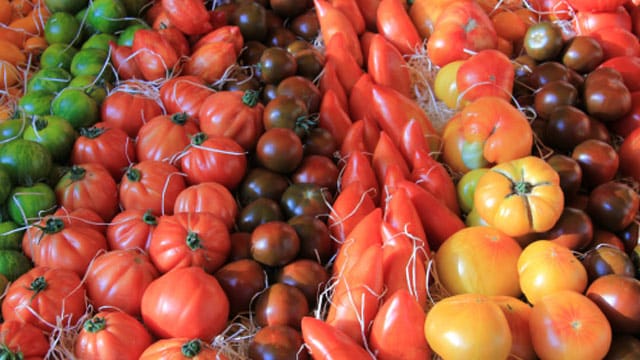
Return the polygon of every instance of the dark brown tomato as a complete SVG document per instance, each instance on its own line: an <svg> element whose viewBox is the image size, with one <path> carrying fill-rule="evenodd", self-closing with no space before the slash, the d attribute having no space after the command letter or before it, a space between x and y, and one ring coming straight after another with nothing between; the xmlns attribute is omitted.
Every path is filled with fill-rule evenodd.
<svg viewBox="0 0 640 360"><path fill-rule="evenodd" d="M277 282L284 283L300 289L305 296L310 306L315 306L320 296L323 292L330 278L330 275L326 268L316 261L308 259L299 259L283 267L277 274Z"/></svg>
<svg viewBox="0 0 640 360"><path fill-rule="evenodd" d="M640 279L640 244L635 247L634 248L630 256L633 263L636 268L636 272L635 277L639 279Z"/></svg>
<svg viewBox="0 0 640 360"><path fill-rule="evenodd" d="M624 244L624 251L630 254L637 245L640 240L640 224L634 220L630 225L626 227L621 231L617 233L619 237Z"/></svg>
<svg viewBox="0 0 640 360"><path fill-rule="evenodd" d="M290 29L298 36L303 39L307 41L312 41L319 35L320 27L318 19L314 11L307 11L297 16L291 21L290 25Z"/></svg>
<svg viewBox="0 0 640 360"><path fill-rule="evenodd" d="M534 108L538 116L544 119L549 119L551 113L555 111L559 106L575 105L578 98L578 91L570 82L563 80L554 80L556 81L551 81L542 86L535 94L534 101Z"/></svg>
<svg viewBox="0 0 640 360"><path fill-rule="evenodd" d="M297 75L286 78L279 83L276 91L279 96L281 95L300 98L304 101L307 106L308 111L312 114L318 112L322 96L317 86L310 80L302 76Z"/></svg>
<svg viewBox="0 0 640 360"><path fill-rule="evenodd" d="M275 13L284 18L292 18L297 16L301 14L307 10L307 2L299 0L270 0L271 7Z"/></svg>
<svg viewBox="0 0 640 360"><path fill-rule="evenodd" d="M582 210L569 207L565 207L559 219L553 227L541 237L562 245L570 249L579 251L587 248L591 242L593 237L593 225L589 216Z"/></svg>
<svg viewBox="0 0 640 360"><path fill-rule="evenodd" d="M615 247L606 245L602 245L588 251L582 260L582 262L587 272L588 278L590 283L603 276L611 274L615 274L629 277L633 277L635 274L635 268L629 256L621 250Z"/></svg>
<svg viewBox="0 0 640 360"><path fill-rule="evenodd" d="M245 42L245 46L240 55L240 61L243 65L250 66L258 64L263 53L268 47L264 44L258 41L252 40Z"/></svg>
<svg viewBox="0 0 640 360"><path fill-rule="evenodd" d="M295 131L298 136L303 137L309 130L315 126L315 122L310 116L306 104L301 99L287 96L277 96L267 104L263 112L263 124L266 131L272 128L287 128Z"/></svg>
<svg viewBox="0 0 640 360"><path fill-rule="evenodd" d="M623 230L631 224L638 212L640 197L636 191L626 184L614 181L610 181L602 184L593 189L590 193L587 205L587 212L595 224L614 233Z"/></svg>
<svg viewBox="0 0 640 360"><path fill-rule="evenodd" d="M325 59L323 55L316 49L305 49L293 53L296 60L297 66L297 75L301 76L313 81L318 77L323 69Z"/></svg>
<svg viewBox="0 0 640 360"><path fill-rule="evenodd" d="M609 144L601 140L589 139L582 142L575 147L572 152L571 157L579 163L583 173L583 185L591 188L612 180L615 176L619 166L619 156L613 147Z"/></svg>
<svg viewBox="0 0 640 360"><path fill-rule="evenodd" d="M305 156L314 155L319 155L331 157L335 154L338 149L338 146L336 140L328 130L323 128L315 128L310 130L309 134L303 139L304 152Z"/></svg>
<svg viewBox="0 0 640 360"><path fill-rule="evenodd" d="M620 238L615 234L609 231L596 227L594 230L593 240L589 246L589 249L593 249L603 244L607 246L611 246L619 249L624 252L624 244Z"/></svg>
<svg viewBox="0 0 640 360"><path fill-rule="evenodd" d="M277 84L285 78L295 75L297 71L297 64L294 56L285 49L280 47L271 46L264 50L260 58L256 71L261 81L268 84Z"/></svg>
<svg viewBox="0 0 640 360"><path fill-rule="evenodd" d="M591 130L591 121L588 115L576 106L570 105L563 105L551 110L546 123L543 140L545 144L563 152L571 151L576 146L582 142L590 138Z"/></svg>
<svg viewBox="0 0 640 360"><path fill-rule="evenodd" d="M253 230L251 238L251 250L252 258L264 265L272 267L283 266L294 260L298 255L300 248L300 240L294 228L286 222L278 221L273 221L258 226Z"/></svg>
<svg viewBox="0 0 640 360"><path fill-rule="evenodd" d="M632 104L632 100L631 93L625 85L622 77L618 71L612 68L604 67L595 70L588 74L584 82L583 99L587 113L605 122L612 122L620 119L631 110Z"/></svg>
<svg viewBox="0 0 640 360"><path fill-rule="evenodd" d="M280 200L280 204L286 218L290 218L301 215L322 216L328 216L329 212L328 204L331 202L331 194L324 188L312 183L293 183L284 192Z"/></svg>
<svg viewBox="0 0 640 360"><path fill-rule="evenodd" d="M595 118L590 116L590 124L591 132L589 136L590 139L594 139L602 141L607 143L611 143L611 135L606 125L601 121Z"/></svg>
<svg viewBox="0 0 640 360"><path fill-rule="evenodd" d="M305 156L301 164L291 176L292 183L308 183L317 185L321 188L327 189L329 194L335 194L339 173L338 168L331 158L321 155L308 155L310 156Z"/></svg>
<svg viewBox="0 0 640 360"><path fill-rule="evenodd" d="M261 265L257 262L251 259L242 259L235 261L229 262L215 272L214 275L224 290L229 299L230 309L230 316L231 318L240 313L251 311L251 301L255 295L264 290L266 286L266 275Z"/></svg>
<svg viewBox="0 0 640 360"><path fill-rule="evenodd" d="M289 44L286 48L289 52L295 55L298 52L304 50L311 49L315 49L313 45L308 41L301 39L296 39L296 40Z"/></svg>
<svg viewBox="0 0 640 360"><path fill-rule="evenodd" d="M273 128L264 132L258 140L256 148L256 154L258 162L264 167L275 172L283 174L288 174L294 171L299 165L303 158L303 146L300 138L293 130L284 128Z"/></svg>
<svg viewBox="0 0 640 360"><path fill-rule="evenodd" d="M262 100L263 104L267 104L278 96L277 89L277 85L275 84L265 84L263 88L262 95Z"/></svg>
<svg viewBox="0 0 640 360"><path fill-rule="evenodd" d="M243 207L240 211L238 216L237 223L238 229L243 232L251 232L259 225L272 221L280 221L284 219L279 203L271 199L262 197L257 199Z"/></svg>
<svg viewBox="0 0 640 360"><path fill-rule="evenodd" d="M265 7L258 3L252 1L248 1L238 4L231 15L229 20L231 25L235 25L239 27L245 41L250 41L252 40L261 41L265 40L268 32L267 23L267 13Z"/></svg>
<svg viewBox="0 0 640 360"><path fill-rule="evenodd" d="M640 334L640 281L632 277L612 274L601 277L597 279L587 288L586 295L598 305L608 319L614 333L619 334L623 334L636 335Z"/></svg>
<svg viewBox="0 0 640 360"><path fill-rule="evenodd" d="M583 74L593 71L604 59L604 53L600 43L590 36L579 35L572 38L564 48L561 59L563 64L569 68Z"/></svg>
<svg viewBox="0 0 640 360"><path fill-rule="evenodd" d="M231 248L229 256L227 260L230 262L239 260L244 259L251 259L250 245L251 241L251 233L245 232L234 232L230 234Z"/></svg>
<svg viewBox="0 0 640 360"><path fill-rule="evenodd" d="M256 298L254 307L256 324L261 327L277 325L282 325L289 326L298 330L300 329L300 323L303 317L309 314L309 307L305 295L296 287L282 283L274 283L263 292Z"/></svg>
<svg viewBox="0 0 640 360"><path fill-rule="evenodd" d="M287 360L304 360L309 359L309 354L304 346L304 342L301 333L290 326L278 325L273 325L262 328L255 333L249 344L249 358L253 360L272 360L276 359Z"/></svg>
<svg viewBox="0 0 640 360"><path fill-rule="evenodd" d="M282 27L277 27L279 28L272 29L267 37L266 44L273 47L285 48L292 42L296 40L296 36L290 29Z"/></svg>
<svg viewBox="0 0 640 360"><path fill-rule="evenodd" d="M266 10L267 28L269 34L272 34L275 30L283 28L284 21L282 17L277 14L271 9L270 8L265 6Z"/></svg>
<svg viewBox="0 0 640 360"><path fill-rule="evenodd" d="M241 205L246 205L259 198L264 197L278 201L286 189L289 185L289 181L286 176L261 167L255 167L250 170L243 180L239 188L239 198Z"/></svg>
<svg viewBox="0 0 640 360"><path fill-rule="evenodd" d="M244 92L248 90L252 90L256 91L260 90L260 81L256 77L241 71L238 71L231 76L229 80L224 83L222 89L228 91L240 91Z"/></svg>
<svg viewBox="0 0 640 360"><path fill-rule="evenodd" d="M561 80L570 81L570 74L567 67L561 63L556 61L548 61L540 64L535 67L529 77L529 82L532 88L536 89L541 87L547 83L553 81L557 80Z"/></svg>
<svg viewBox="0 0 640 360"><path fill-rule="evenodd" d="M635 360L640 352L640 339L634 336L628 335L614 335L612 339L611 345L609 351L606 356L604 360Z"/></svg>
<svg viewBox="0 0 640 360"><path fill-rule="evenodd" d="M523 40L523 46L527 54L538 61L545 61L555 59L560 53L563 47L564 43L561 30L552 21L542 21L528 27Z"/></svg>
<svg viewBox="0 0 640 360"><path fill-rule="evenodd" d="M300 215L291 218L287 221L295 230L300 240L300 251L298 255L299 258L315 260L324 264L330 259L333 254L334 245L331 239L328 228L325 222L314 216L308 215Z"/></svg>
<svg viewBox="0 0 640 360"><path fill-rule="evenodd" d="M568 156L560 154L554 154L546 160L558 173L560 177L560 185L565 195L565 199L569 200L577 194L581 186L582 178L582 170L576 160Z"/></svg>

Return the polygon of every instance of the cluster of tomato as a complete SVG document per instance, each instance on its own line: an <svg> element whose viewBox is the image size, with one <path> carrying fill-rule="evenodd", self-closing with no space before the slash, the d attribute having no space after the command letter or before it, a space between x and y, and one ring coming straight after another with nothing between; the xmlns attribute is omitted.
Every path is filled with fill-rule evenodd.
<svg viewBox="0 0 640 360"><path fill-rule="evenodd" d="M12 356L63 358L161 358L174 355L186 358L449 358L596 358L629 356L640 347L640 299L638 228L640 150L638 4L620 0L594 1L390 0L292 0L205 2L198 0L45 0L35 3L0 1L2 33L3 110L0 125L0 238L0 272L11 280L2 301L1 350Z"/></svg>

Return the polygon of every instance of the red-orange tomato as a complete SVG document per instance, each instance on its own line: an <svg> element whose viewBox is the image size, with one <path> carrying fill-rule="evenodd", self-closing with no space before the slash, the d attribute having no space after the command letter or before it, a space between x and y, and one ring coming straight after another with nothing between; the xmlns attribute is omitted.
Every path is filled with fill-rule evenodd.
<svg viewBox="0 0 640 360"><path fill-rule="evenodd" d="M136 141L136 154L139 161L148 160L153 160L170 161L186 149L190 142L190 137L199 131L197 124L184 113L175 113L171 115L162 115L152 118L139 129Z"/></svg>
<svg viewBox="0 0 640 360"><path fill-rule="evenodd" d="M630 31L620 27L610 27L596 30L590 35L595 39L596 39L603 49L605 60L620 56L640 56L640 42L637 36Z"/></svg>
<svg viewBox="0 0 640 360"><path fill-rule="evenodd" d="M402 0L381 0L377 9L377 19L376 23L378 31L387 39L404 55L409 55L415 53L423 41L419 34L408 13Z"/></svg>
<svg viewBox="0 0 640 360"><path fill-rule="evenodd" d="M397 90L406 96L412 97L412 88L411 75L406 61L403 57L401 52L388 40L383 36L379 34L375 34L371 36L367 60L367 70L377 84L389 86Z"/></svg>
<svg viewBox="0 0 640 360"><path fill-rule="evenodd" d="M534 305L530 315L530 327L533 346L536 353L540 358L557 359L602 359L608 352L612 339L612 332L608 320L595 303L580 293L568 290L561 290L549 294L543 297Z"/></svg>
<svg viewBox="0 0 640 360"><path fill-rule="evenodd" d="M625 55L621 56L617 56L609 59L601 63L598 67L608 67L613 68L619 72L623 79L624 83L631 92L640 91L640 56L636 55Z"/></svg>
<svg viewBox="0 0 640 360"><path fill-rule="evenodd" d="M224 222L214 214L206 212L181 212L171 216L165 215L160 217L156 228L152 235L149 250L149 256L158 270L162 273L178 268L192 266L198 266L203 268L209 273L215 272L225 261L230 252L231 246L229 232Z"/></svg>
<svg viewBox="0 0 640 360"><path fill-rule="evenodd" d="M118 75L120 80L138 79L142 79L143 76L135 60L135 56L130 46L123 45L119 45L112 40L109 42L110 58L112 63Z"/></svg>
<svg viewBox="0 0 640 360"><path fill-rule="evenodd" d="M213 28L209 21L209 14L203 2L196 0L161 0L162 6L172 24L182 32L189 35L197 35L207 33L213 29Z"/></svg>
<svg viewBox="0 0 640 360"><path fill-rule="evenodd" d="M228 69L236 63L237 56L233 43L219 41L204 44L191 54L184 67L183 72L186 75L192 75L201 77L206 83L211 84L223 78Z"/></svg>
<svg viewBox="0 0 640 360"><path fill-rule="evenodd" d="M215 91L208 87L206 83L201 77L190 75L175 76L162 84L159 91L160 97L165 108L168 114L180 113L184 113L197 123L199 123L199 111L202 104L205 99Z"/></svg>
<svg viewBox="0 0 640 360"><path fill-rule="evenodd" d="M135 146L133 139L122 129L109 125L104 122L99 122L88 128L84 128L79 130L80 136L75 140L71 156L71 162L74 164L99 163L103 165L115 180L119 181L124 173L128 165L136 161Z"/></svg>
<svg viewBox="0 0 640 360"><path fill-rule="evenodd" d="M157 224L157 218L149 210L135 209L130 209L122 211L115 216L109 224L106 233L109 249L113 250L122 249L141 249L147 253L151 235Z"/></svg>
<svg viewBox="0 0 640 360"><path fill-rule="evenodd" d="M83 225L71 224L62 217L47 216L38 222L37 226L30 227L25 233L23 237L22 247L26 254L31 258L35 265L74 271L79 276L83 276L92 260L99 252L107 249L106 237L96 229Z"/></svg>
<svg viewBox="0 0 640 360"><path fill-rule="evenodd" d="M620 27L630 31L632 30L632 24L630 15L622 5L613 11L602 12L600 11L582 11L576 12L575 16L572 20L577 35L589 35L598 30L609 27Z"/></svg>
<svg viewBox="0 0 640 360"><path fill-rule="evenodd" d="M586 289L588 280L586 270L580 261L574 255L572 251L565 247L547 240L537 240L525 247L518 260L518 272L520 276L520 286L529 303L536 305L545 295L564 290L569 290L580 293Z"/></svg>
<svg viewBox="0 0 640 360"><path fill-rule="evenodd" d="M186 186L183 176L176 167L166 162L155 160L146 160L135 164L126 171L120 183L119 192L120 204L124 210L133 209L149 210L156 216L172 213L175 200L177 196Z"/></svg>
<svg viewBox="0 0 640 360"><path fill-rule="evenodd" d="M116 308L123 312L133 316L139 316L141 299L145 289L159 274L158 270L154 267L147 255L138 249L128 249L126 250L112 250L96 257L87 270L86 279L87 296L95 308L107 307Z"/></svg>
<svg viewBox="0 0 640 360"><path fill-rule="evenodd" d="M567 0L568 4L575 10L580 12L585 11L604 12L608 11L612 11L626 3L626 0Z"/></svg>
<svg viewBox="0 0 640 360"><path fill-rule="evenodd" d="M239 27L235 25L224 25L206 34L200 38L198 40L192 47L193 52L202 46L207 43L223 41L221 42L228 42L234 45L234 47L236 54L240 54L244 46L244 39L241 32Z"/></svg>
<svg viewBox="0 0 640 360"><path fill-rule="evenodd" d="M11 355L20 353L22 355L21 359L28 360L36 360L45 358L49 350L49 341L42 330L29 323L16 320L9 320L0 324L0 347Z"/></svg>
<svg viewBox="0 0 640 360"><path fill-rule="evenodd" d="M105 167L98 163L84 163L86 164L75 165L60 179L54 189L59 204L72 211L78 208L86 208L95 211L105 221L110 221L118 211L118 203L117 184L111 175Z"/></svg>
<svg viewBox="0 0 640 360"><path fill-rule="evenodd" d="M618 150L620 161L620 171L623 175L632 177L635 181L640 181L640 127L637 128L627 136Z"/></svg>
<svg viewBox="0 0 640 360"><path fill-rule="evenodd" d="M443 66L453 61L468 59L471 55L468 50L475 52L486 49L496 49L498 44L498 38L490 18L479 4L474 1L455 1L444 8L435 25L432 33L427 42L427 51L433 63L438 66Z"/></svg>
<svg viewBox="0 0 640 360"><path fill-rule="evenodd" d="M506 55L499 51L494 49L486 49L480 51L465 61L459 68L456 74L456 83L457 89L462 99L463 105L478 99L484 96L495 96L510 102L514 82L515 72L510 60Z"/></svg>
<svg viewBox="0 0 640 360"><path fill-rule="evenodd" d="M154 117L163 114L162 108L158 102L145 94L145 89L137 87L133 83L122 82L119 87L110 92L103 102L101 109L101 119L106 127L113 127L122 129L130 138L135 138L141 126Z"/></svg>
<svg viewBox="0 0 640 360"><path fill-rule="evenodd" d="M213 214L222 220L226 225L228 229L232 228L239 210L236 202L230 190L221 184L214 182L205 182L198 184L189 186L180 193L176 199L174 209L174 213L187 212L208 212Z"/></svg>
<svg viewBox="0 0 640 360"><path fill-rule="evenodd" d="M210 343L226 326L229 313L229 301L224 291L215 277L207 273L201 267L184 267L165 273L151 283L144 292L141 303L142 316L144 323L154 335L160 338L185 337L193 339L197 338Z"/></svg>
<svg viewBox="0 0 640 360"><path fill-rule="evenodd" d="M354 341L342 331L332 326L321 320L310 316L307 316L302 319L301 324L302 335L305 343L313 359L323 360L354 359L369 359L371 356L364 348Z"/></svg>
<svg viewBox="0 0 640 360"><path fill-rule="evenodd" d="M529 325L529 320L532 308L530 305L517 298L506 296L491 296L490 299L498 305L503 312L508 322L512 337L512 345L510 355L508 359L513 360L533 360L537 359L531 340L531 333Z"/></svg>
<svg viewBox="0 0 640 360"><path fill-rule="evenodd" d="M263 120L264 105L259 102L259 94L253 90L249 90L244 92L238 91L220 91L210 95L201 103L198 115L201 130L209 136L222 136L230 138L234 140L246 150L250 150L254 149L259 137L264 132Z"/></svg>
<svg viewBox="0 0 640 360"><path fill-rule="evenodd" d="M85 285L81 282L81 278L74 271L57 268L51 268L36 266L21 276L9 286L2 303L2 316L5 321L19 321L31 324L48 334L52 332L58 325L74 324L86 313L85 292Z"/></svg>
<svg viewBox="0 0 640 360"><path fill-rule="evenodd" d="M221 360L227 360L227 357L207 343L198 339L180 338L158 339L142 353L139 360L180 360L184 359L197 360L208 360L212 359Z"/></svg>
<svg viewBox="0 0 640 360"><path fill-rule="evenodd" d="M174 67L178 64L179 58L178 53L169 40L161 35L157 30L151 29L140 29L135 32L132 45L132 50L136 55L134 59L145 80L151 81L169 78Z"/></svg>
<svg viewBox="0 0 640 360"><path fill-rule="evenodd" d="M331 37L338 33L344 34L347 44L347 48L359 66L363 64L363 55L358 36L350 20L341 11L337 9L329 2L325 0L314 0L313 2L315 6L316 12L320 26L323 40L327 43L330 41Z"/></svg>
<svg viewBox="0 0 640 360"><path fill-rule="evenodd" d="M75 341L74 352L75 356L80 359L101 358L106 358L113 357L126 360L137 360L146 348L152 344L152 337L142 324L142 323L132 316L126 313L118 311L102 311L85 321Z"/></svg>

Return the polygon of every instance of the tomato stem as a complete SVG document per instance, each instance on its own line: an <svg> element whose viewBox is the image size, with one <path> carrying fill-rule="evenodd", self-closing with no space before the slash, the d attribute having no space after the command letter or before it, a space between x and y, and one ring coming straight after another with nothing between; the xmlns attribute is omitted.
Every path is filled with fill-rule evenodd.
<svg viewBox="0 0 640 360"><path fill-rule="evenodd" d="M84 330L91 333L95 333L105 329L106 327L106 320L102 317L101 317L96 316L86 321L83 325Z"/></svg>
<svg viewBox="0 0 640 360"><path fill-rule="evenodd" d="M22 352L20 351L13 352L4 344L3 343L0 347L0 359L3 360L23 360L24 356Z"/></svg>
<svg viewBox="0 0 640 360"><path fill-rule="evenodd" d="M157 225L157 219L153 214L151 210L149 209L144 213L142 217L142 221L147 224L150 225L154 226Z"/></svg>
<svg viewBox="0 0 640 360"><path fill-rule="evenodd" d="M201 349L201 342L199 339L195 339L187 342L182 345L181 350L182 353L185 357L192 358L196 356L200 353Z"/></svg>
<svg viewBox="0 0 640 360"><path fill-rule="evenodd" d="M46 289L48 285L44 277L43 276L39 276L34 279L31 283L29 289L30 291L34 291L35 292L34 296L40 292Z"/></svg>
<svg viewBox="0 0 640 360"><path fill-rule="evenodd" d="M171 116L171 121L176 124L179 125L184 125L187 121L189 117L187 113L186 112L182 112L180 113L176 113L172 115Z"/></svg>
<svg viewBox="0 0 640 360"><path fill-rule="evenodd" d="M69 171L69 177L71 181L77 181L81 180L85 177L86 173L86 170L80 166L76 165L73 165Z"/></svg>
<svg viewBox="0 0 640 360"><path fill-rule="evenodd" d="M259 97L259 91L251 89L247 89L244 93L242 97L242 103L250 107L254 107L258 103Z"/></svg>
<svg viewBox="0 0 640 360"><path fill-rule="evenodd" d="M48 125L48 121L45 119L41 118L37 118L34 123L34 126L37 131L41 131L45 129Z"/></svg>
<svg viewBox="0 0 640 360"><path fill-rule="evenodd" d="M41 230L46 234L52 234L57 233L63 230L64 228L64 223L61 218L54 217L50 217L46 222L45 227Z"/></svg>
<svg viewBox="0 0 640 360"><path fill-rule="evenodd" d="M517 195L525 195L530 194L534 186L530 183L528 182L523 181L519 182L515 182L513 185L513 192Z"/></svg>
<svg viewBox="0 0 640 360"><path fill-rule="evenodd" d="M138 169L132 168L131 168L127 170L126 175L126 176L129 181L136 182L140 181L141 177L141 173Z"/></svg>
<svg viewBox="0 0 640 360"><path fill-rule="evenodd" d="M201 240L196 232L189 231L186 238L186 242L188 247L193 251L200 249L203 247L201 243Z"/></svg>
<svg viewBox="0 0 640 360"><path fill-rule="evenodd" d="M198 146L203 144L202 143L207 139L207 135L203 132L198 132L200 133L197 133L191 137L191 144Z"/></svg>
<svg viewBox="0 0 640 360"><path fill-rule="evenodd" d="M107 129L93 126L92 127L86 128L81 128L79 131L80 135L86 137L90 139L94 139L98 137L104 133Z"/></svg>
<svg viewBox="0 0 640 360"><path fill-rule="evenodd" d="M308 135L308 134L311 130L317 126L319 119L318 121L318 116L314 115L304 115L297 118L295 126L297 130L301 131L304 135Z"/></svg>

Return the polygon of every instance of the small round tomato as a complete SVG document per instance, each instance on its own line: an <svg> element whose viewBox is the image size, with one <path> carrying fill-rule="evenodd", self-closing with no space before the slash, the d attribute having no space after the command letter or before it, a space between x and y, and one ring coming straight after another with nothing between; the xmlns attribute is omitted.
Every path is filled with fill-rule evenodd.
<svg viewBox="0 0 640 360"><path fill-rule="evenodd" d="M627 226L631 224L638 213L640 201L640 195L628 185L620 182L611 181L601 184L590 192L587 207L587 212L596 224L609 231L616 232L624 230Z"/></svg>
<svg viewBox="0 0 640 360"><path fill-rule="evenodd" d="M615 333L636 334L640 333L640 304L637 300L640 296L640 281L632 277L620 275L612 274L597 278L586 290L586 296L596 303L603 312L609 321Z"/></svg>
<svg viewBox="0 0 640 360"><path fill-rule="evenodd" d="M285 128L272 128L260 136L256 149L257 158L260 164L270 170L284 174L292 172L296 169L303 159L303 148L301 140L293 130Z"/></svg>
<svg viewBox="0 0 640 360"><path fill-rule="evenodd" d="M477 184L481 176L485 174L490 169L486 168L477 168L479 169L474 169L464 174L457 183L456 186L457 197L460 208L464 213L469 213L473 207L474 195Z"/></svg>
<svg viewBox="0 0 640 360"><path fill-rule="evenodd" d="M271 221L255 228L251 236L251 255L257 261L268 266L280 266L285 265L293 260L298 254L300 247L300 240L294 228L286 222L278 221Z"/></svg>

